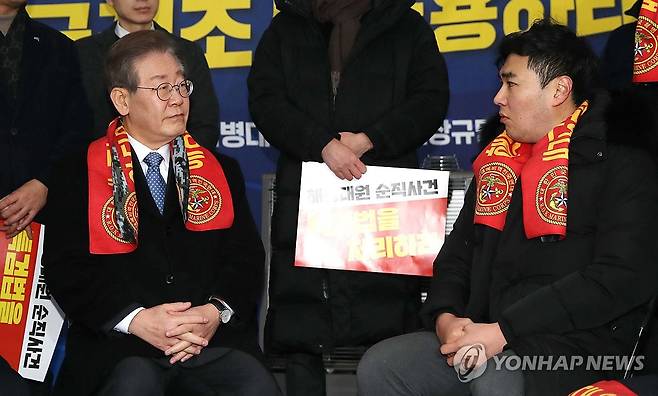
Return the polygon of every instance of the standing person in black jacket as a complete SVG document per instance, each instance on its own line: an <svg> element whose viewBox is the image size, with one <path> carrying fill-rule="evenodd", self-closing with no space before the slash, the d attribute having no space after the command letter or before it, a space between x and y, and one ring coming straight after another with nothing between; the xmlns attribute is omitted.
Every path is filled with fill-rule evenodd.
<svg viewBox="0 0 658 396"><path fill-rule="evenodd" d="M266 329L266 345L270 350L289 355L286 382L289 395L321 395L325 393L324 375L321 354L337 346L371 344L387 337L411 331L418 327L417 313L420 303L418 279L410 276L297 268L293 266L297 219L301 161L322 161L341 179L359 178L368 165L407 167L418 167L416 151L441 125L448 106L448 85L447 70L430 27L411 7L414 1L372 0L335 1L331 0L289 0L276 2L280 11L261 38L248 81L250 110L255 123L270 143L281 151L277 169L276 200L273 219L270 300Z"/></svg>
<svg viewBox="0 0 658 396"><path fill-rule="evenodd" d="M641 325L647 314L647 303L658 289L658 252L654 232L658 218L658 183L656 179L655 118L652 110L632 108L630 98L613 98L597 88L598 59L586 42L565 27L546 20L535 22L529 30L506 35L499 49L501 87L493 100L499 108L500 122L489 125L498 135L479 155L474 163L474 178L457 221L435 261L431 289L421 312L426 331L393 338L373 346L364 356L358 368L359 391L362 396L423 395L565 395L599 380L620 378L627 367ZM653 349L632 369L642 368L657 350ZM482 364L479 371L468 364L478 358Z"/></svg>
<svg viewBox="0 0 658 396"><path fill-rule="evenodd" d="M90 126L90 121L80 77L80 71L73 42L61 33L30 18L25 9L26 0L0 0L0 234L0 238L10 238L25 230L30 232L29 224L33 221L44 222L39 214L47 201L48 190L52 187L51 170L54 162L82 144ZM28 395L31 389L36 394L48 386L23 379L4 362L0 360L0 394Z"/></svg>
<svg viewBox="0 0 658 396"><path fill-rule="evenodd" d="M111 46L120 38L132 32L143 30L159 30L165 32L175 40L187 74L194 82L195 96L191 99L188 130L200 145L215 150L218 136L219 108L208 65L202 50L196 44L167 32L153 20L158 10L159 0L107 0L108 4L114 7L117 14L117 22L102 32L93 36L81 39L76 42L80 57L83 83L93 112L94 124L91 140L104 135L110 122L118 115L111 102L103 78L103 67L105 58Z"/></svg>
<svg viewBox="0 0 658 396"><path fill-rule="evenodd" d="M12 237L22 230L35 218L46 202L52 164L66 153L83 144L90 122L80 78L80 71L74 46L70 39L53 29L32 20L25 10L25 0L0 0L0 30L2 34L0 38L0 157L2 161L0 168L0 232L3 236Z"/></svg>

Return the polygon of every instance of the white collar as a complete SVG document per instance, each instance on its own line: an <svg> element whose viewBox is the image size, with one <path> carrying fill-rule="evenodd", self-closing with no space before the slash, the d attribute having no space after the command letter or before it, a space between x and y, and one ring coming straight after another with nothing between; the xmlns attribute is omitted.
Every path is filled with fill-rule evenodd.
<svg viewBox="0 0 658 396"><path fill-rule="evenodd" d="M122 27L118 21L117 22L114 31L115 31L115 35L119 38L121 38L130 33L129 31ZM155 30L155 26L152 20L150 30Z"/></svg>
<svg viewBox="0 0 658 396"><path fill-rule="evenodd" d="M170 149L169 144L165 144L156 150L153 150L146 146L128 133L128 139L131 146L140 163L143 163L146 156L150 153L154 151L158 152L162 156L164 160L162 164L168 169L170 158Z"/></svg>

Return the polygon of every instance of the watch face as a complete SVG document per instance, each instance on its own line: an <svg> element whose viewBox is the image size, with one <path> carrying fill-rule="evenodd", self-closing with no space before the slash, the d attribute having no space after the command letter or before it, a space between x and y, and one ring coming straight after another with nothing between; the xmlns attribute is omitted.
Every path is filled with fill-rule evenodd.
<svg viewBox="0 0 658 396"><path fill-rule="evenodd" d="M231 318L231 312L227 309L225 309L220 312L220 318L222 323L228 323Z"/></svg>

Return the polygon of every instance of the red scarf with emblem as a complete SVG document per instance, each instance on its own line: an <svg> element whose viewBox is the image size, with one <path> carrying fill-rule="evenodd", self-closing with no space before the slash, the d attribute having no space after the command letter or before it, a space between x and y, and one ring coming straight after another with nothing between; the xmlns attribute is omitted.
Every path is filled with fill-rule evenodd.
<svg viewBox="0 0 658 396"><path fill-rule="evenodd" d="M644 1L641 6L636 26L633 71L633 83L654 83L658 80L658 8L654 1Z"/></svg>
<svg viewBox="0 0 658 396"><path fill-rule="evenodd" d="M133 175L133 165L128 135L119 118L110 123L106 135L90 144L87 155L89 193L88 217L89 229L89 248L91 254L118 254L131 252L137 248L139 224L138 208ZM229 228L233 222L234 215L231 193L223 169L213 154L196 143L190 134L186 132L169 143L173 159L171 163L174 168L181 211L186 229L193 231L203 231Z"/></svg>
<svg viewBox="0 0 658 396"><path fill-rule="evenodd" d="M503 231L511 198L518 178L521 177L523 188L523 218L526 237L531 238L550 235L557 235L562 239L566 236L567 214L567 202L569 145L573 131L580 116L589 108L586 100L573 113L535 144L531 144L516 142L504 132L495 139L482 151L473 164L476 181L476 199L474 223L488 226Z"/></svg>

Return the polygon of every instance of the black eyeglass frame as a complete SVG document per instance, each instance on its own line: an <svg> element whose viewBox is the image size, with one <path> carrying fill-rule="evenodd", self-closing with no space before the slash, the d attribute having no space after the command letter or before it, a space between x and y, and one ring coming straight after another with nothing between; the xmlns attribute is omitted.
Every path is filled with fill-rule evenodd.
<svg viewBox="0 0 658 396"><path fill-rule="evenodd" d="M148 87L138 86L135 88L142 89L147 89L155 91L158 98L163 101L167 101L171 99L174 89L177 91L180 96L184 98L188 98L192 94L194 86L192 80L186 79L177 84L173 84L166 82L161 83L156 87ZM161 96L161 88L170 87L162 93L166 93L166 97ZM190 87L183 90L181 89L185 86Z"/></svg>

